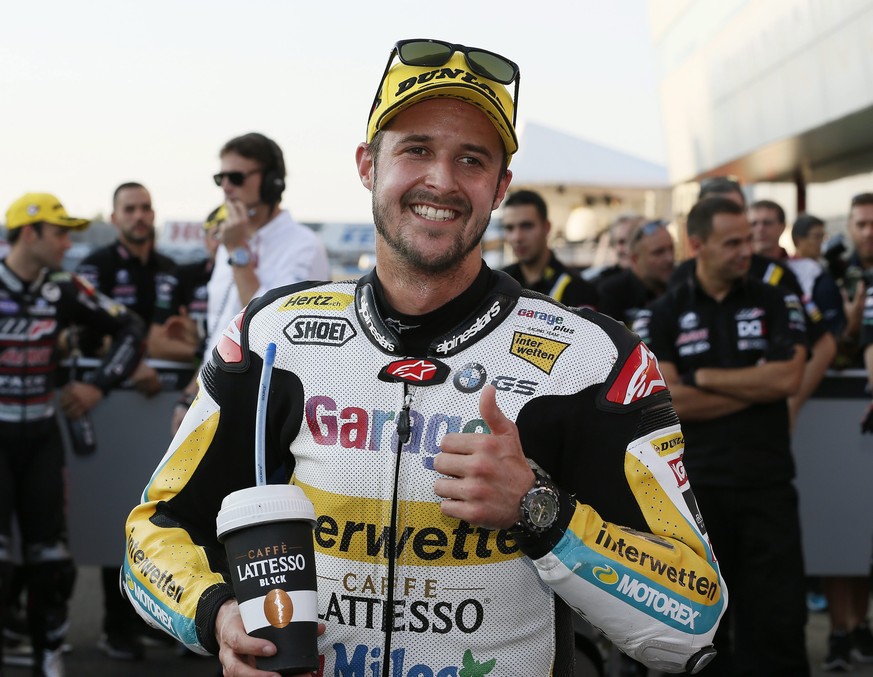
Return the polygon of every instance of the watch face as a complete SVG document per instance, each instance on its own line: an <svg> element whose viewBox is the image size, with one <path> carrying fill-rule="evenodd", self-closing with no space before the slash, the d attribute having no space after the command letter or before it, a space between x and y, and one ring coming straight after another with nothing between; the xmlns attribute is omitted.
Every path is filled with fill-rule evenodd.
<svg viewBox="0 0 873 677"><path fill-rule="evenodd" d="M534 527L541 528L547 528L551 526L557 517L558 507L557 501L552 493L547 491L541 491L531 496L528 505L528 518Z"/></svg>

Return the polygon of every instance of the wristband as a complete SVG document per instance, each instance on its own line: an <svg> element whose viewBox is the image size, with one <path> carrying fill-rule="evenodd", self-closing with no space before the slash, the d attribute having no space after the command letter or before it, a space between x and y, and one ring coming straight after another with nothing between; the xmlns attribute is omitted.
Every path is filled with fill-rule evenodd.
<svg viewBox="0 0 873 677"><path fill-rule="evenodd" d="M691 370L684 373L681 378L683 384L692 387L697 387L696 378L696 370Z"/></svg>

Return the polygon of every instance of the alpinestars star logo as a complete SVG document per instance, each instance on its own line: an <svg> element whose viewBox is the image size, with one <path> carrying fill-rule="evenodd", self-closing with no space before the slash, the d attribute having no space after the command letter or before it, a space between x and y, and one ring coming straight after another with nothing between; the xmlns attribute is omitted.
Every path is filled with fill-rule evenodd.
<svg viewBox="0 0 873 677"><path fill-rule="evenodd" d="M394 382L399 381L421 386L442 384L445 380L449 372L449 367L445 364L436 360L422 359L406 359L393 361L381 369L378 377L381 381Z"/></svg>
<svg viewBox="0 0 873 677"><path fill-rule="evenodd" d="M648 347L640 343L627 359L606 397L608 401L623 405L627 405L657 392L666 390L666 383L661 373L655 356Z"/></svg>

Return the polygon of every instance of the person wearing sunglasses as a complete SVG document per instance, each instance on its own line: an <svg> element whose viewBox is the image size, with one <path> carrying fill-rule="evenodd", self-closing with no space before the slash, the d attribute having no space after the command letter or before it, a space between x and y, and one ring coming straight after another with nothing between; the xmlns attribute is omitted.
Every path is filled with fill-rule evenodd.
<svg viewBox="0 0 873 677"><path fill-rule="evenodd" d="M286 175L284 156L278 144L265 135L252 132L229 140L219 152L220 170L212 178L224 194L226 217L220 231L220 245L216 254L214 267L208 286L208 333L205 350L207 354L215 345L222 330L251 299L274 287L306 280L328 280L331 276L325 248L313 230L294 221L289 212L281 207Z"/></svg>
<svg viewBox="0 0 873 677"><path fill-rule="evenodd" d="M524 287L549 296L570 307L585 307L596 309L598 301L596 289L561 263L547 244L552 223L548 220L547 206L541 195L533 191L521 190L510 194L503 203L501 220L505 241L511 246L517 262L503 269Z"/></svg>
<svg viewBox="0 0 873 677"><path fill-rule="evenodd" d="M125 555L128 597L143 615L160 622L195 651L218 653L226 674L259 677L255 657L273 654L273 643L246 635L228 578L224 551L214 537L216 513L226 493L254 484L252 452L260 375L268 343L277 347L265 411L267 475L284 468L312 500L319 518L315 533L318 598L298 621L321 624L319 674L557 676L573 675L573 607L640 661L675 672L700 669L711 657L710 641L728 598L681 464L682 434L655 361L626 328L588 309L574 311L487 267L481 257L480 238L509 187L517 138L518 66L493 52L437 40L401 40L392 50L355 157L360 181L371 194L376 232L376 268L358 280L293 285L271 291L248 307L225 331L201 373L199 394L127 525L127 537L138 544ZM182 605L169 598L150 578L134 550L186 588Z"/></svg>
<svg viewBox="0 0 873 677"><path fill-rule="evenodd" d="M597 287L601 301L600 311L631 327L639 311L648 306L665 292L674 267L674 241L668 229L666 221L657 220L648 222L632 230L629 236L629 268L618 274L605 278Z"/></svg>

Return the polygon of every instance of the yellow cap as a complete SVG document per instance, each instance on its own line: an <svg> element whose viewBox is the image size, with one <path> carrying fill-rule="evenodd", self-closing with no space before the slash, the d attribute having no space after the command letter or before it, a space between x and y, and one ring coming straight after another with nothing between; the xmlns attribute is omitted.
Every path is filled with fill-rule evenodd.
<svg viewBox="0 0 873 677"><path fill-rule="evenodd" d="M433 98L454 98L474 105L484 112L498 131L504 144L508 158L518 150L518 140L513 124L513 98L504 85L469 71L464 53L456 52L444 66L436 67L409 66L398 61L389 70L383 82L379 96L369 117L366 142L371 142L377 132L386 126L389 121L401 111L416 103Z"/></svg>
<svg viewBox="0 0 873 677"><path fill-rule="evenodd" d="M16 200L9 208L6 213L6 229L11 230L31 224L43 222L76 230L84 230L89 224L91 220L70 217L61 203L55 196L47 193L28 193Z"/></svg>
<svg viewBox="0 0 873 677"><path fill-rule="evenodd" d="M227 220L227 212L226 205L222 204L211 212L207 217L203 225L204 229L209 230L216 227Z"/></svg>

